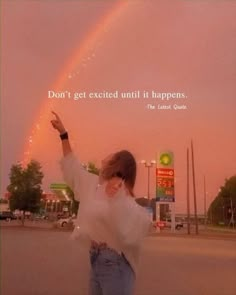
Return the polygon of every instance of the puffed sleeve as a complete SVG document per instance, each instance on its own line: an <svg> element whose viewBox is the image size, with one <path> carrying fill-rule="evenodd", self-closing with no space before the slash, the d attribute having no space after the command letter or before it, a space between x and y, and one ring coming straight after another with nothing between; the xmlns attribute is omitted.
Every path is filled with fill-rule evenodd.
<svg viewBox="0 0 236 295"><path fill-rule="evenodd" d="M76 200L80 201L84 198L88 197L90 193L91 189L93 189L97 186L98 182L98 176L94 174L88 172L82 165L73 153L72 152L67 155L61 159L60 164L63 175L64 180L69 186L73 191Z"/></svg>
<svg viewBox="0 0 236 295"><path fill-rule="evenodd" d="M123 213L121 219L122 217L121 233L123 236L123 242L128 245L139 244L148 233L149 232L150 224L151 223L150 218L146 210L135 202L135 200L129 197L128 201L124 207Z"/></svg>
<svg viewBox="0 0 236 295"><path fill-rule="evenodd" d="M146 210L142 207L138 205L132 197L124 195L124 194L119 196L113 200L111 204L111 209L112 213L111 220L117 230L118 236L123 245L138 245L144 238L148 233L150 227L151 221L149 216Z"/></svg>

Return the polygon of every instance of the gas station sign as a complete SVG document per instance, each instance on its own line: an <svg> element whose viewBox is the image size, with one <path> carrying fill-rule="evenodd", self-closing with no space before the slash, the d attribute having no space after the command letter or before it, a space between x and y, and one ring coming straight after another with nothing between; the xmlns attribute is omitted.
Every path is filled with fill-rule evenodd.
<svg viewBox="0 0 236 295"><path fill-rule="evenodd" d="M173 153L169 152L164 152L159 154L159 156L157 160L156 177L156 201L161 202L175 202L174 178L174 174Z"/></svg>

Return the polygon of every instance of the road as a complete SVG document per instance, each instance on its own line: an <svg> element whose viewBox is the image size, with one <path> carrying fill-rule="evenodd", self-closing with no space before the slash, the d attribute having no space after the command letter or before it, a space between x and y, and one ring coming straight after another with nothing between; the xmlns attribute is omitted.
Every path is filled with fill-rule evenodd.
<svg viewBox="0 0 236 295"><path fill-rule="evenodd" d="M140 264L140 271L138 275L135 295L236 295L235 275L236 271L236 239L223 240L218 238L214 239L186 237L180 236L153 236L145 239ZM1 228L1 295L86 295L89 266L87 262L87 255L83 250L78 248L78 244L70 239L70 232L64 232L49 230L24 229L16 228Z"/></svg>

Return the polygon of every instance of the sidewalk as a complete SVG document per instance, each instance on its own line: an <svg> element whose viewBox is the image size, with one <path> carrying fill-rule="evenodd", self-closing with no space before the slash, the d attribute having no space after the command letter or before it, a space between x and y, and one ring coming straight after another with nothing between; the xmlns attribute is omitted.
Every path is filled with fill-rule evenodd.
<svg viewBox="0 0 236 295"><path fill-rule="evenodd" d="M171 230L165 230L167 229L162 230L159 232L153 232L148 236L159 237L173 237L186 238L213 239L234 240L236 241L236 229L225 228L221 228L212 226L208 226L207 228L201 227L199 229L199 233L200 234L196 235L194 226L193 228L192 226L190 230L190 235L188 235L186 227L180 230L175 230L175 232L171 232Z"/></svg>
<svg viewBox="0 0 236 295"><path fill-rule="evenodd" d="M226 233L235 233L236 235L236 227L234 228L226 227L212 226L208 226L207 229L209 231L225 232Z"/></svg>
<svg viewBox="0 0 236 295"><path fill-rule="evenodd" d="M154 237L171 237L188 238L211 239L236 240L236 229L228 228L223 228L212 226L208 226L207 228L201 227L199 229L199 233L197 236L195 233L195 228L191 226L191 233L189 236L187 233L187 229L185 228L173 232L169 229L165 229L158 232L153 231L149 236ZM59 231L72 231L72 228L64 227L60 227L56 226L55 222L45 221L34 221L26 220L23 227L20 220L15 220L10 222L0 221L0 229L11 229L30 230Z"/></svg>
<svg viewBox="0 0 236 295"><path fill-rule="evenodd" d="M0 222L0 228L3 229L21 229L40 230L46 230L51 231L49 230L60 231L72 231L72 229L71 228L63 227L58 227L55 222L49 221L35 221L25 220L24 225L23 227L21 220L14 220L9 222L3 221Z"/></svg>

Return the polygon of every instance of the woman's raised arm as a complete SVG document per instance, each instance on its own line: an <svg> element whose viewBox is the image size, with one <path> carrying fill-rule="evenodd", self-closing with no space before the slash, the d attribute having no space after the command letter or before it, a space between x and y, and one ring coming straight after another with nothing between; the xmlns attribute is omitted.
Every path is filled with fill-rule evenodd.
<svg viewBox="0 0 236 295"><path fill-rule="evenodd" d="M97 186L98 180L98 176L90 173L86 170L75 156L72 151L72 149L69 141L68 134L60 118L56 112L52 112L56 118L51 121L52 126L59 132L61 139L64 158L60 162L63 175L65 181L70 187L73 191L76 199L80 200L88 194L90 189Z"/></svg>
<svg viewBox="0 0 236 295"><path fill-rule="evenodd" d="M55 118L54 120L51 120L51 123L54 128L58 131L62 140L62 145L63 155L65 156L72 152L72 149L69 141L68 134L58 114L53 111L51 112L54 114Z"/></svg>

